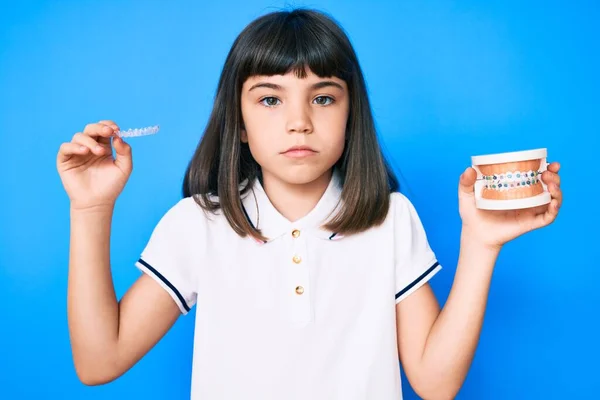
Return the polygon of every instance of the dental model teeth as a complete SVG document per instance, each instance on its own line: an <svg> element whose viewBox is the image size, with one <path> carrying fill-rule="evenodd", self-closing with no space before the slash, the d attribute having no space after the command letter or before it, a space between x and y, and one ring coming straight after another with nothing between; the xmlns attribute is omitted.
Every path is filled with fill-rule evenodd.
<svg viewBox="0 0 600 400"><path fill-rule="evenodd" d="M478 172L478 179L475 185L475 198L477 207L481 209L500 210L517 209L533 207L549 203L551 198L546 186L541 179L541 174L547 169L547 149L541 149L477 156L472 157L473 168Z"/></svg>

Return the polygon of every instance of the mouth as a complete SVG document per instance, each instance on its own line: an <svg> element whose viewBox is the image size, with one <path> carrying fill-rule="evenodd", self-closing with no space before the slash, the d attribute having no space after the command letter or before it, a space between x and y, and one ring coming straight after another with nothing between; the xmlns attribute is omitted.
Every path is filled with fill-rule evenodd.
<svg viewBox="0 0 600 400"><path fill-rule="evenodd" d="M293 146L281 153L282 155L293 158L301 158L311 156L317 154L317 151L312 148L308 146Z"/></svg>

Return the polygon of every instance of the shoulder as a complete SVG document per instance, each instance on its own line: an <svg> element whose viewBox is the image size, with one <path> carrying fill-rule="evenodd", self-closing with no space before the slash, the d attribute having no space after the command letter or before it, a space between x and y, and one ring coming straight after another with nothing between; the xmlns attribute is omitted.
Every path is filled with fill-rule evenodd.
<svg viewBox="0 0 600 400"><path fill-rule="evenodd" d="M195 216L198 213L202 213L202 208L196 201L193 197L185 197L169 207L163 217L164 218L168 218L184 220L189 217Z"/></svg>
<svg viewBox="0 0 600 400"><path fill-rule="evenodd" d="M405 194L398 192L392 192L390 195L390 215L395 218L410 217L414 214L416 214L416 209L412 202Z"/></svg>
<svg viewBox="0 0 600 400"><path fill-rule="evenodd" d="M397 192L391 192L390 195L390 203L392 207L396 207L406 205L406 203L410 202L410 201L407 196L400 192L395 191Z"/></svg>
<svg viewBox="0 0 600 400"><path fill-rule="evenodd" d="M211 213L207 211L200 205L193 196L181 199L174 204L172 204L160 218L159 225L164 225L168 226L172 229L185 231L193 227L197 228L206 226L207 221L210 219Z"/></svg>
<svg viewBox="0 0 600 400"><path fill-rule="evenodd" d="M388 217L390 223L393 227L394 231L399 232L410 231L414 233L421 233L424 229L420 213L417 209L412 200L404 194L397 192L395 192L390 194L390 209Z"/></svg>

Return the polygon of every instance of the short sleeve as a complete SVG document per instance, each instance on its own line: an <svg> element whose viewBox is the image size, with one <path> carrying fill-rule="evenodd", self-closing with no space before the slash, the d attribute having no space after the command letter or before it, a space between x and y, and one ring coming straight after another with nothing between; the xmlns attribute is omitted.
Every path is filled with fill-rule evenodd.
<svg viewBox="0 0 600 400"><path fill-rule="evenodd" d="M394 208L395 262L396 290L396 305L428 281L442 268L429 244L425 230L415 208L408 198L400 193L393 193L392 198L392 204Z"/></svg>
<svg viewBox="0 0 600 400"><path fill-rule="evenodd" d="M187 314L196 302L197 294L197 273L196 266L198 261L197 246L191 246L191 241L198 236L198 212L193 198L187 198L180 201L166 212L154 228L149 239L136 264L139 269L150 276L169 293L183 314Z"/></svg>

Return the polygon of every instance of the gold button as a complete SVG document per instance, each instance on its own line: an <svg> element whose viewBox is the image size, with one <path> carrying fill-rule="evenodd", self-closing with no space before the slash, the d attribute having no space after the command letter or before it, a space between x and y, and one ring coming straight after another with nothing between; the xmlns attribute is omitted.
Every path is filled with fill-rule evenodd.
<svg viewBox="0 0 600 400"><path fill-rule="evenodd" d="M295 290L298 295L302 295L304 292L304 288L301 286L297 286Z"/></svg>
<svg viewBox="0 0 600 400"><path fill-rule="evenodd" d="M297 255L296 254L293 258L293 262L297 264L299 264L301 261L301 257Z"/></svg>
<svg viewBox="0 0 600 400"><path fill-rule="evenodd" d="M293 230L292 232L292 236L295 238L298 238L300 235L300 231L296 229L297 230Z"/></svg>

